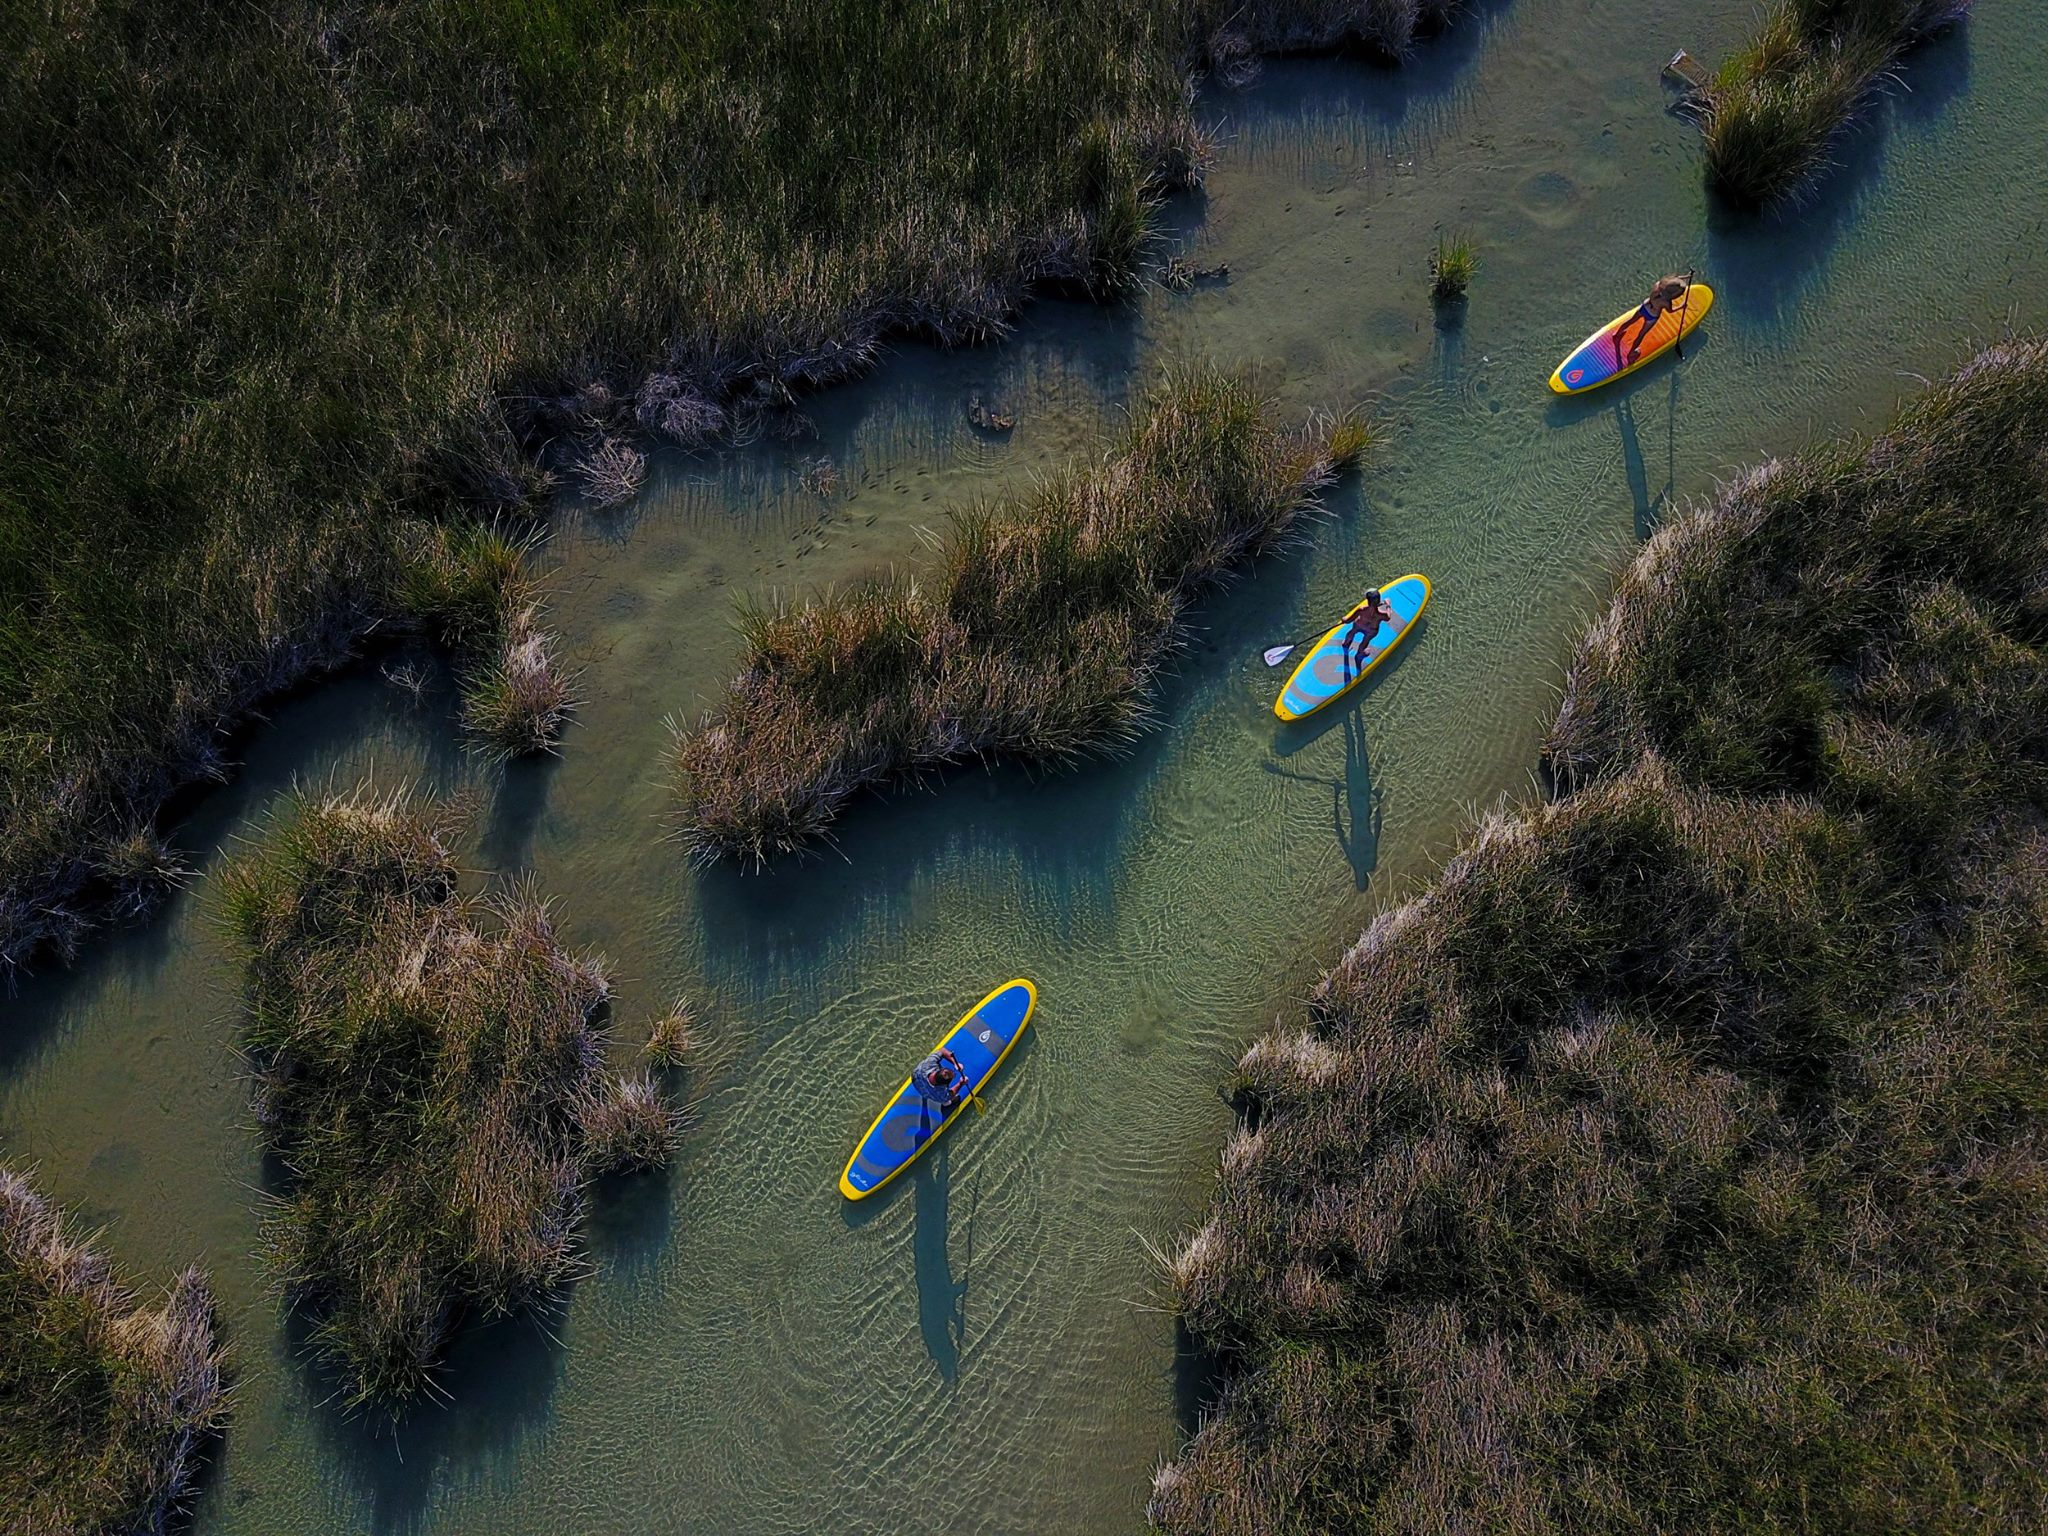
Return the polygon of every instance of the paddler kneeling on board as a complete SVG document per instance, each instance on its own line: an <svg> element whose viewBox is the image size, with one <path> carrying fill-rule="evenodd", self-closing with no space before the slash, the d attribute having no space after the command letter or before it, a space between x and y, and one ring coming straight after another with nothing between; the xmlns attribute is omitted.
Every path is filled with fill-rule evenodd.
<svg viewBox="0 0 2048 1536"><path fill-rule="evenodd" d="M1626 355L1626 364L1633 364L1639 356L1643 342L1660 319L1683 300L1690 286L1690 279L1684 275L1668 275L1658 280L1637 311L1619 326L1613 336L1617 358L1622 358L1623 339L1631 326L1641 326Z"/></svg>
<svg viewBox="0 0 2048 1536"><path fill-rule="evenodd" d="M921 1098L938 1107L943 1114L949 1114L958 1104L967 1084L965 1070L950 1050L942 1046L916 1064L911 1073L912 1083Z"/></svg>
<svg viewBox="0 0 2048 1536"><path fill-rule="evenodd" d="M1347 677L1356 677L1361 673L1370 654L1371 643L1382 625L1395 622L1395 615L1379 589L1370 589L1356 608L1346 615L1344 623L1350 627L1344 639L1344 658Z"/></svg>

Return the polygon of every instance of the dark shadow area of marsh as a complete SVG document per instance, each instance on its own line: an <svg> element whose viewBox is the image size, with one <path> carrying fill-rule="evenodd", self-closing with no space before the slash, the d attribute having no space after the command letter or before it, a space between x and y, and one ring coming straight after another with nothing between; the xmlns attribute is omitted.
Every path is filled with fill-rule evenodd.
<svg viewBox="0 0 2048 1536"><path fill-rule="evenodd" d="M563 1371L563 1347L555 1332L566 1297L547 1307L494 1322L465 1324L456 1331L435 1384L443 1399L416 1404L396 1423L375 1414L349 1413L336 1400L337 1383L327 1369L306 1357L309 1327L296 1312L286 1320L282 1346L293 1353L311 1408L314 1440L366 1500L370 1529L395 1536L423 1529L443 1472L450 1464L477 1465L544 1426ZM227 1496L233 1496L231 1466Z"/></svg>
<svg viewBox="0 0 2048 1536"><path fill-rule="evenodd" d="M1204 90L1195 109L1205 130L1243 146L1252 165L1265 170L1288 169L1303 180L1373 168L1428 149L1430 142L1454 130L1475 96L1470 70L1513 0L1473 0L1443 32L1419 39L1411 54L1396 64L1364 48L1267 58L1253 78L1241 86L1213 85Z"/></svg>
<svg viewBox="0 0 2048 1536"><path fill-rule="evenodd" d="M1384 809L1384 790L1374 785L1364 723L1354 708L1340 712L1344 741L1342 774L1333 778L1298 771L1270 762L1263 765L1267 772L1291 780L1331 789L1331 827L1333 838L1352 870L1355 890L1364 891L1377 864Z"/></svg>

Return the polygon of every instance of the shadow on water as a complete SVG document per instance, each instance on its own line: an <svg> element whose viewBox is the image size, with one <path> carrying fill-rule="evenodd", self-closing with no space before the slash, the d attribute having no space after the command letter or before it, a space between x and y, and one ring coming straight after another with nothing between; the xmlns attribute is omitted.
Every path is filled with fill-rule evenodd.
<svg viewBox="0 0 2048 1536"><path fill-rule="evenodd" d="M305 1395L317 1405L311 1410L316 1438L347 1474L349 1485L367 1494L370 1528L377 1533L408 1533L424 1528L438 1480L449 1465L477 1466L541 1428L549 1419L552 1399L562 1374L564 1350L555 1332L560 1320L557 1305L488 1323L459 1327L436 1380L437 1399L415 1405L398 1422L341 1408L334 1374L308 1356L310 1328L306 1319L294 1312L283 1327L283 1346L299 1357Z"/></svg>
<svg viewBox="0 0 2048 1536"><path fill-rule="evenodd" d="M949 1385L956 1383L967 1342L967 1299L971 1282L980 1179L978 1170L967 1195L962 1230L960 1273L956 1279L952 1265L951 1178L951 1145L941 1144L916 1172L915 1231L913 1245L914 1280L918 1301L920 1334L928 1355L941 1376Z"/></svg>
<svg viewBox="0 0 2048 1536"><path fill-rule="evenodd" d="M505 875L531 866L536 838L548 808L549 795L562 763L560 754L549 752L519 757L503 764L481 830L479 853L488 867Z"/></svg>
<svg viewBox="0 0 2048 1536"><path fill-rule="evenodd" d="M582 1221L588 1252L602 1265L609 1280L645 1281L659 1273L661 1261L676 1240L674 1195L682 1173L673 1163L667 1167L640 1172L609 1175L597 1180L585 1198Z"/></svg>
<svg viewBox="0 0 2048 1536"><path fill-rule="evenodd" d="M1329 787L1332 793L1331 818L1333 837L1353 871L1355 888L1364 892L1377 865L1384 806L1384 792L1373 780L1363 721L1356 710L1342 710L1341 715L1344 734L1344 770L1341 777L1332 778L1296 772L1269 761L1262 765L1266 772L1295 781Z"/></svg>
<svg viewBox="0 0 2048 1536"><path fill-rule="evenodd" d="M1418 153L1454 128L1475 99L1471 68L1513 0L1478 0L1464 8L1456 24L1426 41L1396 66L1364 50L1269 59L1243 87L1204 90L1196 108L1207 131L1231 138L1248 150L1251 163L1267 170L1286 163L1302 176L1325 176L1341 154L1345 170L1367 169L1367 153L1387 161Z"/></svg>
<svg viewBox="0 0 2048 1536"><path fill-rule="evenodd" d="M1655 532L1669 508L1676 487L1676 425L1683 369L1671 369L1666 402L1662 484L1652 493L1649 483L1649 466L1635 418L1632 396L1624 395L1614 407L1632 505L1636 539L1644 542Z"/></svg>
<svg viewBox="0 0 2048 1536"><path fill-rule="evenodd" d="M1827 262L1877 189L1896 129L1903 124L1923 129L1968 89L1971 70L1968 24L1962 24L1928 42L1902 60L1898 84L1885 92L1835 141L1835 163L1795 206L1761 214L1744 213L1711 196L1708 203L1706 276L1716 287L1731 323L1747 331L1777 331L1813 302L1825 285Z"/></svg>

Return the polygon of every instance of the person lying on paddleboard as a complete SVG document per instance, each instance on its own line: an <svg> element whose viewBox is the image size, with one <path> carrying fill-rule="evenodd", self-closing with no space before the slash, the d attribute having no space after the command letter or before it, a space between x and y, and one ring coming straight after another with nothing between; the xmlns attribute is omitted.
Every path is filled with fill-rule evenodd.
<svg viewBox="0 0 2048 1536"><path fill-rule="evenodd" d="M1622 356L1623 338L1631 326L1641 325L1638 334L1626 354L1626 363L1633 364L1638 358L1644 341L1661 318L1683 300L1691 283L1685 275L1668 275L1658 280L1637 311L1618 327L1613 337L1617 358Z"/></svg>
<svg viewBox="0 0 2048 1536"><path fill-rule="evenodd" d="M948 1113L956 1106L967 1086L965 1070L950 1050L942 1046L917 1064L911 1074L913 1086L922 1098Z"/></svg>
<svg viewBox="0 0 2048 1536"><path fill-rule="evenodd" d="M1344 640L1344 659L1348 676L1356 676L1361 672L1370 654L1371 642L1381 625L1395 622L1395 615L1379 589L1370 589L1356 608L1346 615L1344 623L1351 626Z"/></svg>

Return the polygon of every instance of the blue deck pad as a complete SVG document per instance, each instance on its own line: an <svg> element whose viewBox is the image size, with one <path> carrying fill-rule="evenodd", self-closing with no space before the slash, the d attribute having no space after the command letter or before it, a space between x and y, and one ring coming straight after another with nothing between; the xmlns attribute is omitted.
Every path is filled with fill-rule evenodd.
<svg viewBox="0 0 2048 1536"><path fill-rule="evenodd" d="M949 1113L943 1113L906 1081L855 1153L845 1176L848 1183L863 1193L874 1189L914 1158L968 1104L964 1094ZM976 1091L1023 1027L1034 1002L1029 988L1017 983L995 994L959 1024L943 1043L960 1062L971 1085Z"/></svg>
<svg viewBox="0 0 2048 1536"><path fill-rule="evenodd" d="M1355 626L1342 623L1322 639L1289 680L1281 700L1295 716L1305 715L1327 703L1357 681L1358 673L1345 659L1346 644L1355 632ZM1371 641L1367 664L1385 652L1419 615L1427 594L1427 586L1419 577L1404 577L1380 589L1395 617L1395 623L1382 623Z"/></svg>

